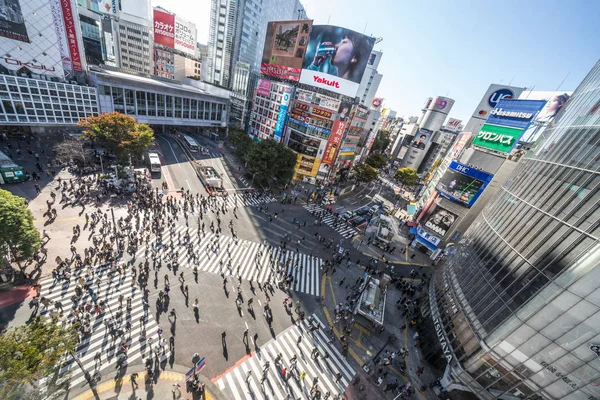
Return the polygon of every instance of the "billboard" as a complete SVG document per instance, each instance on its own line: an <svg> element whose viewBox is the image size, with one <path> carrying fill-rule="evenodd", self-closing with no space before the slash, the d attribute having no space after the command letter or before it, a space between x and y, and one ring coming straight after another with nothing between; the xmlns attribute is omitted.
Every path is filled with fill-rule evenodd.
<svg viewBox="0 0 600 400"><path fill-rule="evenodd" d="M445 236L455 222L457 221L458 217L457 215L441 207L437 206L433 210L430 215L426 220L424 226L442 237Z"/></svg>
<svg viewBox="0 0 600 400"><path fill-rule="evenodd" d="M261 63L261 74L271 76L289 80L299 81L301 69L309 39L310 32L312 25L312 20L302 20L300 21L279 21L268 23Z"/></svg>
<svg viewBox="0 0 600 400"><path fill-rule="evenodd" d="M268 97L270 96L271 88L271 81L267 79L259 79L259 82L257 88L257 94L263 96Z"/></svg>
<svg viewBox="0 0 600 400"><path fill-rule="evenodd" d="M523 91L523 88L501 85L495 84L491 84L473 113L472 117L476 118L485 119L493 108L495 108L498 102L503 99L507 99L518 98Z"/></svg>
<svg viewBox="0 0 600 400"><path fill-rule="evenodd" d="M436 188L440 195L452 201L466 205L467 207L471 207L492 179L493 175L487 173L467 166L456 161L452 161L447 170L440 180Z"/></svg>
<svg viewBox="0 0 600 400"><path fill-rule="evenodd" d="M274 135L273 139L277 142L281 142L281 140L288 112L288 109L291 96L292 88L288 86L283 86L283 92L282 99L279 110L275 127L274 131Z"/></svg>
<svg viewBox="0 0 600 400"><path fill-rule="evenodd" d="M195 55L197 39L197 31L194 24L184 19L173 14L157 8L154 8L154 43L181 51L191 55Z"/></svg>
<svg viewBox="0 0 600 400"><path fill-rule="evenodd" d="M571 96L567 93L562 93L553 96L549 99L544 108L540 111L538 115L535 119L536 122L547 122L551 121L562 108L569 98Z"/></svg>
<svg viewBox="0 0 600 400"><path fill-rule="evenodd" d="M308 45L306 49L300 78L300 82L351 97L355 97L374 44L375 38L369 37L351 30L335 26L325 25L314 25L311 31Z"/></svg>
<svg viewBox="0 0 600 400"><path fill-rule="evenodd" d="M5 0L0 3L0 37L5 37L11 39L28 43L30 42L27 31L20 3L20 0Z"/></svg>
<svg viewBox="0 0 600 400"><path fill-rule="evenodd" d="M458 130L460 126L462 121L458 119L453 118L449 118L447 123L446 124L446 128L452 130L452 131L456 131Z"/></svg>
<svg viewBox="0 0 600 400"><path fill-rule="evenodd" d="M350 111L352 107L350 103L346 102L341 102L337 117L333 124L332 130L328 139L322 159L322 164L332 165L344 134Z"/></svg>
<svg viewBox="0 0 600 400"><path fill-rule="evenodd" d="M323 94L313 92L298 88L296 89L295 98L300 101L316 105L327 110L337 113L340 107L340 100L334 98Z"/></svg>
<svg viewBox="0 0 600 400"><path fill-rule="evenodd" d="M414 140L411 145L411 147L417 149L421 150L425 150L427 147L430 141L433 134L433 132L425 129L420 129L418 133L415 136Z"/></svg>
<svg viewBox="0 0 600 400"><path fill-rule="evenodd" d="M546 104L546 100L502 100L497 103L497 107L492 110L488 119L479 132L473 141L472 145L504 153L510 153L515 146L525 130L528 128L531 122L536 115Z"/></svg>

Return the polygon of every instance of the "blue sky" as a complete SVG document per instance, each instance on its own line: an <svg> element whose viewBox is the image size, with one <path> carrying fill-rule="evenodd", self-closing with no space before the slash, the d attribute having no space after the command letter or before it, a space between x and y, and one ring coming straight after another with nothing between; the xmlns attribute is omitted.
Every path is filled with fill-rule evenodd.
<svg viewBox="0 0 600 400"><path fill-rule="evenodd" d="M573 91L600 57L600 1L593 0L545 1L532 0L480 1L455 0L451 1L378 0L302 0L308 15L317 24L331 24L345 27L384 39L375 49L384 51L379 70L384 76L377 95L385 98L384 105L397 111L399 115L417 115L428 96L447 95L456 101L450 116L467 121L490 83L509 84L525 87L535 86L535 90L556 90L565 76L569 75L559 90ZM210 0L152 0L153 5L162 4L167 8L197 23L199 42L207 43Z"/></svg>

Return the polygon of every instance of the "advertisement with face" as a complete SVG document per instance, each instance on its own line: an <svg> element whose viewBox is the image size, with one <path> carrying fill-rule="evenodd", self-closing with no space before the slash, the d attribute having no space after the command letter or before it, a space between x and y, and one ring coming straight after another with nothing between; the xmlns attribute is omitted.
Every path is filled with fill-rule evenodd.
<svg viewBox="0 0 600 400"><path fill-rule="evenodd" d="M306 50L309 40L310 31L312 26L312 20L303 20L301 21L282 21L270 22L267 27L267 31L264 44L261 65L261 73L265 75L296 81L300 80L300 73Z"/></svg>
<svg viewBox="0 0 600 400"><path fill-rule="evenodd" d="M0 37L5 37L11 39L28 43L30 42L25 24L25 22L21 8L20 1L18 0L5 0L0 3Z"/></svg>
<svg viewBox="0 0 600 400"><path fill-rule="evenodd" d="M471 207L492 179L493 175L474 169L452 160L447 171L442 177L437 185L437 189L440 195L452 201L466 205L467 207Z"/></svg>
<svg viewBox="0 0 600 400"><path fill-rule="evenodd" d="M441 237L445 236L452 226L456 221L459 217L457 215L441 207L437 206L433 210L429 217L424 224L426 228L430 229Z"/></svg>
<svg viewBox="0 0 600 400"><path fill-rule="evenodd" d="M433 132L430 131L425 129L420 129L411 145L413 148L421 150L425 150L431 138Z"/></svg>
<svg viewBox="0 0 600 400"><path fill-rule="evenodd" d="M553 96L548 101L543 109L539 113L535 120L537 122L542 122L546 123L552 120L556 115L563 107L565 103L566 103L570 96L566 93L564 93Z"/></svg>
<svg viewBox="0 0 600 400"><path fill-rule="evenodd" d="M351 97L355 97L363 74L370 57L375 39L345 28L327 25L314 25L312 29L303 64L299 82L328 90Z"/></svg>
<svg viewBox="0 0 600 400"><path fill-rule="evenodd" d="M351 104L343 101L338 112L338 116L334 122L322 159L323 164L331 165L340 146L341 140L342 140L347 123L349 113L351 109Z"/></svg>

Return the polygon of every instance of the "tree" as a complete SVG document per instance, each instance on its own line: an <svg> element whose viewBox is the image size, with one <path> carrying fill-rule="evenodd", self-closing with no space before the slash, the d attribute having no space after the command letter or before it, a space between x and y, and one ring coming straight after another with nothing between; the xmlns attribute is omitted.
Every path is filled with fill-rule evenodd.
<svg viewBox="0 0 600 400"><path fill-rule="evenodd" d="M364 182L370 182L378 178L378 174L377 170L369 165L365 164L356 164L353 169L355 176L359 181Z"/></svg>
<svg viewBox="0 0 600 400"><path fill-rule="evenodd" d="M415 169L407 167L398 169L394 177L404 185L409 186L413 186L420 180Z"/></svg>
<svg viewBox="0 0 600 400"><path fill-rule="evenodd" d="M387 163L387 161L386 157L381 154L376 152L372 152L367 158L365 161L365 163L377 169L383 168Z"/></svg>
<svg viewBox="0 0 600 400"><path fill-rule="evenodd" d="M248 150L246 156L248 173L252 176L253 181L264 187L270 186L270 181L275 180L278 185L284 185L290 182L293 176L297 158L296 154L290 149L281 143L268 139L270 140L263 140L259 142L253 141Z"/></svg>
<svg viewBox="0 0 600 400"><path fill-rule="evenodd" d="M233 128L235 129L231 129L228 138L230 143L234 148L234 153L241 161L246 161L246 156L250 147L254 141L242 130L237 129Z"/></svg>
<svg viewBox="0 0 600 400"><path fill-rule="evenodd" d="M391 142L389 138L389 131L385 130L380 130L377 134L374 140L371 148L371 152L384 152Z"/></svg>
<svg viewBox="0 0 600 400"><path fill-rule="evenodd" d="M63 327L56 318L49 321L38 316L28 324L9 329L0 334L0 392L0 399L20 399L33 397L36 390L34 382L57 371L61 366L61 357L67 353L73 353L77 345L77 333L74 326Z"/></svg>
<svg viewBox="0 0 600 400"><path fill-rule="evenodd" d="M0 257L4 259L11 259L19 263L31 258L37 253L41 245L41 238L40 233L33 223L33 217L31 211L27 209L23 198L16 196L5 190L0 189Z"/></svg>
<svg viewBox="0 0 600 400"><path fill-rule="evenodd" d="M123 161L132 153L139 157L154 144L154 132L148 125L139 123L132 117L117 112L113 112L90 117L79 121L78 126L84 129L83 134L95 143L108 149Z"/></svg>
<svg viewBox="0 0 600 400"><path fill-rule="evenodd" d="M92 163L95 159L93 150L86 146L85 140L75 139L67 139L54 146L53 152L57 160L67 163L71 160L80 165L87 165Z"/></svg>

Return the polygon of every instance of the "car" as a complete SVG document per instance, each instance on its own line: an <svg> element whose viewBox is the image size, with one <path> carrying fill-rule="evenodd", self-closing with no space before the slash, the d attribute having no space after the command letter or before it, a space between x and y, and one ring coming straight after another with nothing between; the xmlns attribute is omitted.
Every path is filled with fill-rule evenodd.
<svg viewBox="0 0 600 400"><path fill-rule="evenodd" d="M387 205L384 205L383 208L384 212L388 214L393 210L393 208Z"/></svg>
<svg viewBox="0 0 600 400"><path fill-rule="evenodd" d="M341 218L345 220L349 220L355 217L355 213L352 211L345 211L341 216Z"/></svg>
<svg viewBox="0 0 600 400"><path fill-rule="evenodd" d="M370 208L366 206L360 208L354 211L357 216L363 216L369 214L370 210Z"/></svg>
<svg viewBox="0 0 600 400"><path fill-rule="evenodd" d="M364 217L360 216L353 218L350 222L351 225L355 227L357 227L362 224L366 221Z"/></svg>
<svg viewBox="0 0 600 400"><path fill-rule="evenodd" d="M372 206L369 209L369 213L374 214L380 209L380 206L376 204Z"/></svg>

